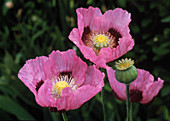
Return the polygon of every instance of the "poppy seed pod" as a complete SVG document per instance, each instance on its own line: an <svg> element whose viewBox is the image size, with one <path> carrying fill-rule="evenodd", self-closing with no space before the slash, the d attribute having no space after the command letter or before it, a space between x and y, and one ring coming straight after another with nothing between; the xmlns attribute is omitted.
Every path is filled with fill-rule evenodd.
<svg viewBox="0 0 170 121"><path fill-rule="evenodd" d="M120 60L117 62L116 63L115 67L116 66L115 76L118 81L122 83L129 84L137 78L138 73L136 67L132 64L134 64L134 61L130 59L129 59L125 58L127 59L122 59L120 62Z"/></svg>

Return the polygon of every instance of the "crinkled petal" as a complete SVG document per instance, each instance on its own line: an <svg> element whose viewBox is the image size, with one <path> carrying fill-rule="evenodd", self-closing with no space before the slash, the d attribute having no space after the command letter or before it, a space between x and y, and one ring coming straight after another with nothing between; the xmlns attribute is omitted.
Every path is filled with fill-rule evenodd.
<svg viewBox="0 0 170 121"><path fill-rule="evenodd" d="M103 86L104 86L104 73L101 73L94 65L89 67L88 68L86 72L86 77L85 81L81 87L77 87L79 88L74 92L70 91L67 91L70 89L64 88L63 90L62 93L63 99L61 99L65 101L62 101L62 106L64 106L57 109L61 109L64 108L66 110L75 109L79 108L82 104L89 100L93 97L99 92L101 91ZM64 92L63 91L65 91L65 95L64 96Z"/></svg>
<svg viewBox="0 0 170 121"><path fill-rule="evenodd" d="M104 85L104 80L105 74L100 72L98 69L97 70L95 65L91 66L89 66L86 72L86 79L84 83L84 85L89 85L93 86L97 88L102 88Z"/></svg>
<svg viewBox="0 0 170 121"><path fill-rule="evenodd" d="M140 103L145 104L150 102L150 100L151 102L153 98L158 94L160 90L163 86L164 81L159 78L158 77L158 81L154 81L150 87L151 88L147 88L145 92L144 94L143 92L143 98L140 102Z"/></svg>
<svg viewBox="0 0 170 121"><path fill-rule="evenodd" d="M41 85L40 84L38 86L38 82L39 83L42 81L43 83L46 78L45 75L43 68L43 64L47 61L48 58L44 56L40 56L42 57L38 57L34 59L29 59L31 60L26 61L26 63L20 70L18 74L19 79L32 91L35 96L36 100L40 105L41 103L37 97L37 92Z"/></svg>
<svg viewBox="0 0 170 121"><path fill-rule="evenodd" d="M94 20L94 22L93 20L90 27L91 31L107 31L109 28L109 24L107 23L109 18L104 18L104 16L97 16L99 17L95 17Z"/></svg>
<svg viewBox="0 0 170 121"><path fill-rule="evenodd" d="M79 86L83 84L85 80L85 73L87 69L87 64L80 59L79 57L75 56L74 59L74 65L72 70L72 74L73 78L77 79L76 80L75 84Z"/></svg>
<svg viewBox="0 0 170 121"><path fill-rule="evenodd" d="M76 84L80 85L84 82L85 78L85 72L87 69L87 64L84 62L77 56L75 51L70 49L70 50L61 53L60 51L54 51L50 54L49 58L55 63L55 66L52 66L53 70L58 67L59 73L60 72L71 72L74 79L75 78L76 80ZM57 67L55 67L56 65Z"/></svg>
<svg viewBox="0 0 170 121"><path fill-rule="evenodd" d="M99 65L101 67L105 68L106 66L106 62L103 57L99 55L98 57L93 50L91 48L84 45L79 48L83 54L86 59L90 59L89 60L97 65Z"/></svg>
<svg viewBox="0 0 170 121"><path fill-rule="evenodd" d="M60 73L58 67L55 62L51 59L48 59L44 65L43 67L45 72L46 77L50 79L53 77L55 77L59 76Z"/></svg>
<svg viewBox="0 0 170 121"><path fill-rule="evenodd" d="M132 15L125 10L120 9L122 8L117 8L112 11L109 11L104 14L108 14L110 15L110 19L109 24L110 22L110 28L114 28L116 30L121 33L122 36L124 36L129 33L129 30L127 26L128 26L131 20L130 17Z"/></svg>
<svg viewBox="0 0 170 121"><path fill-rule="evenodd" d="M74 93L74 92L70 87L66 87L68 88L65 88L62 90L61 97L56 100L57 109L60 110L64 110L68 111L69 110L73 108L71 108L72 104L71 101L73 97Z"/></svg>
<svg viewBox="0 0 170 121"><path fill-rule="evenodd" d="M113 91L113 93L117 99L118 98L120 100L126 100L126 88L125 84L118 82L115 77L115 70L114 70L110 67L105 68L107 69L108 80L109 80L111 87Z"/></svg>
<svg viewBox="0 0 170 121"><path fill-rule="evenodd" d="M108 47L106 48L101 48L100 53L99 51L99 56L103 57L101 58L104 59L105 62L109 62L113 60L114 59L113 54L114 56L112 49Z"/></svg>
<svg viewBox="0 0 170 121"><path fill-rule="evenodd" d="M38 96L40 100L43 104L42 106L45 107L56 107L58 111L62 110L66 110L66 111L70 109L72 94L73 96L73 90L69 87L63 89L61 95L61 97L57 98L58 97L54 98L52 95L52 82L51 80L47 80L41 87L38 93Z"/></svg>
<svg viewBox="0 0 170 121"><path fill-rule="evenodd" d="M114 28L111 26L110 26L112 19L111 18L113 14L113 11L111 10L107 10L109 11L105 11L107 12L105 13L101 16L99 16L95 17L91 23L90 29L93 31L108 31L111 27Z"/></svg>
<svg viewBox="0 0 170 121"><path fill-rule="evenodd" d="M94 26L90 23L93 23L94 18L98 16L101 16L102 14L99 8L94 8L90 6L88 9L84 8L79 8L76 10L78 18L78 27L80 31L81 36L84 30L84 27L90 26L91 30L93 27Z"/></svg>
<svg viewBox="0 0 170 121"><path fill-rule="evenodd" d="M80 87L75 91L73 97L72 95L71 104L71 109L75 109L78 108L84 103L93 97L99 92L101 91L103 86L104 86L104 75L105 77L104 73L102 73L93 65L94 66L89 66L86 72L86 77L85 81L81 87Z"/></svg>
<svg viewBox="0 0 170 121"><path fill-rule="evenodd" d="M132 49L134 45L134 42L132 38L130 37L122 37L124 38L119 38L119 43L118 41L119 45L117 47L112 49L112 56L113 54L112 60L114 60L122 56Z"/></svg>
<svg viewBox="0 0 170 121"><path fill-rule="evenodd" d="M147 89L150 88L151 85L153 84L154 78L149 72L142 69L137 69L138 73L138 75L135 81L132 82L130 86L130 89L137 89L143 92Z"/></svg>
<svg viewBox="0 0 170 121"><path fill-rule="evenodd" d="M77 28L73 28L73 30L71 31L69 35L69 39L78 47L79 47L84 44L81 39L79 31Z"/></svg>
<svg viewBox="0 0 170 121"><path fill-rule="evenodd" d="M103 89L101 88L97 88L93 86L87 85L83 85L83 86L79 88L75 91L73 97L72 95L71 105L71 109L75 109L78 108L84 103L89 100L93 97L99 92Z"/></svg>
<svg viewBox="0 0 170 121"><path fill-rule="evenodd" d="M43 105L40 106L47 107L56 107L55 102L52 98L51 96L52 82L52 81L48 79L49 80L46 80L42 86L40 88L38 92L38 97L40 101L41 101Z"/></svg>
<svg viewBox="0 0 170 121"><path fill-rule="evenodd" d="M62 54L59 50L57 51L53 51L49 56L49 58L55 62L58 67L60 73L61 72L67 72L72 70L74 64L74 60L75 52L74 50L69 50L65 52L62 52Z"/></svg>
<svg viewBox="0 0 170 121"><path fill-rule="evenodd" d="M78 31L77 29L73 29L69 36L69 39L75 43L77 47L79 47L80 50L83 54L86 59L90 59L89 60L97 65L100 65L100 67L104 67L105 69L106 65L106 62L103 57L105 55L101 56L97 56L93 50L91 50L93 49L89 47L84 45L84 42L82 45L81 41L82 43L82 40L77 40L80 39L78 35L76 35Z"/></svg>

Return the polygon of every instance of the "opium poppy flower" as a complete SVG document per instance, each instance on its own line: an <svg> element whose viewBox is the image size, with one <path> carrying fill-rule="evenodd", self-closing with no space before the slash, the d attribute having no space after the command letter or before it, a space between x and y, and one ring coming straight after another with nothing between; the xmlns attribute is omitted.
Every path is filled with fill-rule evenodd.
<svg viewBox="0 0 170 121"><path fill-rule="evenodd" d="M158 94L160 90L163 86L163 82L164 82L162 79L158 78L158 81L154 81L154 77L147 71L141 69L137 69L138 74L136 80L132 81L129 88L130 101L133 102L138 102L144 104L146 104L153 100L154 97ZM107 73L110 84L114 95L117 99L122 100L126 100L126 85L124 83L120 83L120 82L116 80L115 73L115 69L114 71L111 67L107 67Z"/></svg>
<svg viewBox="0 0 170 121"><path fill-rule="evenodd" d="M120 8L117 8L113 10L109 10L102 14L99 8L97 8L89 7L88 9L84 8L79 8L76 10L78 18L78 28L74 28L71 32L69 36L69 38L80 50L86 59L88 59L100 67L106 67L106 63L114 60L118 58L126 53L133 48L134 44L134 42L129 32L131 32L130 31L128 26L131 20L130 17L130 13Z"/></svg>
<svg viewBox="0 0 170 121"><path fill-rule="evenodd" d="M21 68L18 74L19 79L32 91L35 96L36 102L43 107L49 107L51 111L66 111L79 108L81 105L90 99L103 89L102 88L104 85L104 73L101 73L94 65L92 66L87 66L87 64L80 59L76 54L74 50L69 50L65 52L55 51L54 51L47 57L43 56L28 60L25 65Z"/></svg>

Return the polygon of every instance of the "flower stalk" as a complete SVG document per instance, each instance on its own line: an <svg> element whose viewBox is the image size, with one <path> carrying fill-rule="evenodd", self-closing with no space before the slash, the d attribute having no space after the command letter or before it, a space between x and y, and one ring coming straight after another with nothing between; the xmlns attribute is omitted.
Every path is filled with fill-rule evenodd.
<svg viewBox="0 0 170 121"><path fill-rule="evenodd" d="M103 111L103 115L104 121L106 121L106 115L104 102L104 90L102 88L101 95L102 107Z"/></svg>
<svg viewBox="0 0 170 121"><path fill-rule="evenodd" d="M126 95L127 97L126 102L127 116L127 121L131 121L130 120L131 115L130 117L131 110L130 112L130 106L129 93L129 84L126 84Z"/></svg>
<svg viewBox="0 0 170 121"><path fill-rule="evenodd" d="M68 120L67 116L65 112L63 112L62 115L64 121L68 121Z"/></svg>
<svg viewBox="0 0 170 121"><path fill-rule="evenodd" d="M133 118L132 113L132 102L130 102L130 121L132 121Z"/></svg>

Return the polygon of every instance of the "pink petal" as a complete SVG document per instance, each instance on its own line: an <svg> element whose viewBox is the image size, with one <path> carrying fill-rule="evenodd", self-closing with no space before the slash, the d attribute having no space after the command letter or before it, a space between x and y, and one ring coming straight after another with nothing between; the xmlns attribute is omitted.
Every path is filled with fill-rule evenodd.
<svg viewBox="0 0 170 121"><path fill-rule="evenodd" d="M126 100L126 88L125 84L118 82L115 77L115 70L114 70L110 67L105 68L107 69L108 81L109 79L110 84L114 94L116 97L117 98L121 100Z"/></svg>
<svg viewBox="0 0 170 121"><path fill-rule="evenodd" d="M101 67L105 68L106 66L106 62L103 57L99 55L98 57L93 50L91 50L93 49L84 45L82 46L79 47L79 48L83 54L86 59L90 59L89 60L97 65L99 65Z"/></svg>
<svg viewBox="0 0 170 121"><path fill-rule="evenodd" d="M43 82L44 82L46 78L44 72L43 68L43 64L45 63L48 58L44 56L40 56L42 57L38 57L34 59L29 59L31 60L26 61L26 63L20 70L18 74L19 79L32 91L35 96L37 103L39 103L41 106L41 103L39 99L37 97L37 84L42 81Z"/></svg>
<svg viewBox="0 0 170 121"><path fill-rule="evenodd" d="M51 94L52 85L52 81L48 79L48 81L47 79L44 83L40 88L38 92L38 97L40 101L41 101L43 105L40 106L47 107L56 107L54 99L52 99Z"/></svg>
<svg viewBox="0 0 170 121"><path fill-rule="evenodd" d="M75 109L78 108L84 103L89 100L93 97L99 92L103 89L101 88L97 88L93 86L87 85L85 85L79 88L75 91L73 97L72 95L71 105L71 109Z"/></svg>
<svg viewBox="0 0 170 121"><path fill-rule="evenodd" d="M70 32L69 38L77 47L81 47L79 46L84 44L81 40L79 32L80 31L76 28L75 28Z"/></svg>
<svg viewBox="0 0 170 121"><path fill-rule="evenodd" d="M127 35L125 34L129 33L129 29L127 27L129 24L131 20L130 17L131 16L130 13L129 14L126 10L122 10L121 8L117 8L113 10L112 15L111 15L110 11L108 11L110 12L105 14L110 14L111 16L110 20L112 21L108 23L110 23L110 28L114 28L115 29L123 35Z"/></svg>
<svg viewBox="0 0 170 121"><path fill-rule="evenodd" d="M152 85L151 84L150 88L146 89L145 93L143 93L143 98L140 102L140 103L145 104L150 102L150 100L151 102L153 98L158 94L160 90L163 86L164 81L159 78L158 77L158 81L154 81Z"/></svg>
<svg viewBox="0 0 170 121"><path fill-rule="evenodd" d="M78 57L77 56L75 51L73 50L69 50L65 52L60 53L62 52L57 51L53 51L51 55L50 53L50 58L55 64L52 65L50 70L53 70L57 72L57 66L60 73L63 72L72 72L72 76L77 80L76 83L76 84L80 85L84 82L85 76L85 72L87 69L87 64L84 62ZM49 61L48 63L50 64ZM48 69L47 71L49 71ZM56 66L53 66L54 65Z"/></svg>
<svg viewBox="0 0 170 121"><path fill-rule="evenodd" d="M138 75L135 81L132 82L130 86L130 89L137 89L141 91L145 91L146 89L150 88L150 87L152 84L154 80L154 77L147 71L141 69L137 69L138 73Z"/></svg>
<svg viewBox="0 0 170 121"><path fill-rule="evenodd" d="M122 56L132 49L134 45L134 42L132 38L130 37L122 37L124 38L119 38L119 45L115 48L112 49L112 60L114 60Z"/></svg>
<svg viewBox="0 0 170 121"><path fill-rule="evenodd" d="M53 51L49 56L50 59L54 61L57 66L58 66L59 72L67 72L72 70L74 63L74 58L75 54L76 54L74 50L69 50L65 52L62 52L62 54L59 50L57 51Z"/></svg>
<svg viewBox="0 0 170 121"><path fill-rule="evenodd" d="M93 23L93 19L98 16L101 16L102 14L99 8L94 8L90 6L88 9L84 8L79 8L76 10L78 18L78 27L80 31L81 35L82 35L83 30L84 32L84 27L90 26L91 27L92 27L91 22Z"/></svg>
<svg viewBox="0 0 170 121"><path fill-rule="evenodd" d="M75 83L77 84L75 85L79 85L79 86L83 84L85 80L85 73L87 69L87 64L80 59L80 58L75 55L74 58L74 63L72 71L72 75L74 79L75 77L76 81Z"/></svg>
<svg viewBox="0 0 170 121"><path fill-rule="evenodd" d="M107 47L108 48L101 48L101 50L99 52L99 56L101 56L104 60L104 61L108 62L113 61L114 57L113 56L113 52L111 48Z"/></svg>
<svg viewBox="0 0 170 121"><path fill-rule="evenodd" d="M50 78L59 76L60 73L59 72L58 66L56 64L52 59L48 59L44 65L43 67L45 72L46 77L50 79Z"/></svg>
<svg viewBox="0 0 170 121"><path fill-rule="evenodd" d="M100 72L98 69L97 70L94 64L93 66L89 66L86 72L86 82L85 80L84 85L89 85L93 86L97 88L102 88L104 85L104 80L105 74Z"/></svg>
<svg viewBox="0 0 170 121"><path fill-rule="evenodd" d="M26 63L19 71L18 76L21 81L32 91L35 96L35 98L38 104L42 106L43 106L43 104L39 99L37 95L37 91L38 91L40 87L36 87L38 86L42 86L43 85L38 85L39 83L44 82L46 77L45 76L43 69L43 65L47 60L48 58L44 56L40 56L42 57L38 57L34 59L29 59L31 60L26 61Z"/></svg>
<svg viewBox="0 0 170 121"><path fill-rule="evenodd" d="M39 90L38 94L38 98L39 98L43 105L40 106L47 107L56 107L58 111L63 110L70 110L71 104L72 103L70 103L73 96L71 95L73 95L73 91L70 87L66 88L63 89L61 95L61 97L59 98L54 99L51 94L52 94L52 82L51 80L47 80L43 85Z"/></svg>
<svg viewBox="0 0 170 121"><path fill-rule="evenodd" d="M84 83L81 87L77 87L79 88L73 93L72 91L67 91L70 89L66 88L63 89L62 93L63 99L65 103L64 104L62 100L62 103L63 107L65 107L65 110L75 109L78 108L84 103L93 97L99 92L101 91L103 86L104 86L104 80L103 82L104 77L104 73L101 73L98 69L97 70L95 66L92 66L88 67L88 68L86 72L86 79ZM65 94L63 97L64 92L63 92L64 90L65 89Z"/></svg>
<svg viewBox="0 0 170 121"><path fill-rule="evenodd" d="M91 30L96 31L108 31L110 28L110 24L112 20L111 18L112 16L113 11L111 10L107 10L109 11L105 11L107 12L105 13L101 16L99 16L95 17L93 21L91 23L91 27L90 25Z"/></svg>
<svg viewBox="0 0 170 121"><path fill-rule="evenodd" d="M72 107L71 109L72 105L71 101L73 97L74 92L73 91L70 87L66 88L65 88L62 90L61 97L57 99L56 100L57 109L60 110L64 110L68 111L68 110L72 109Z"/></svg>

